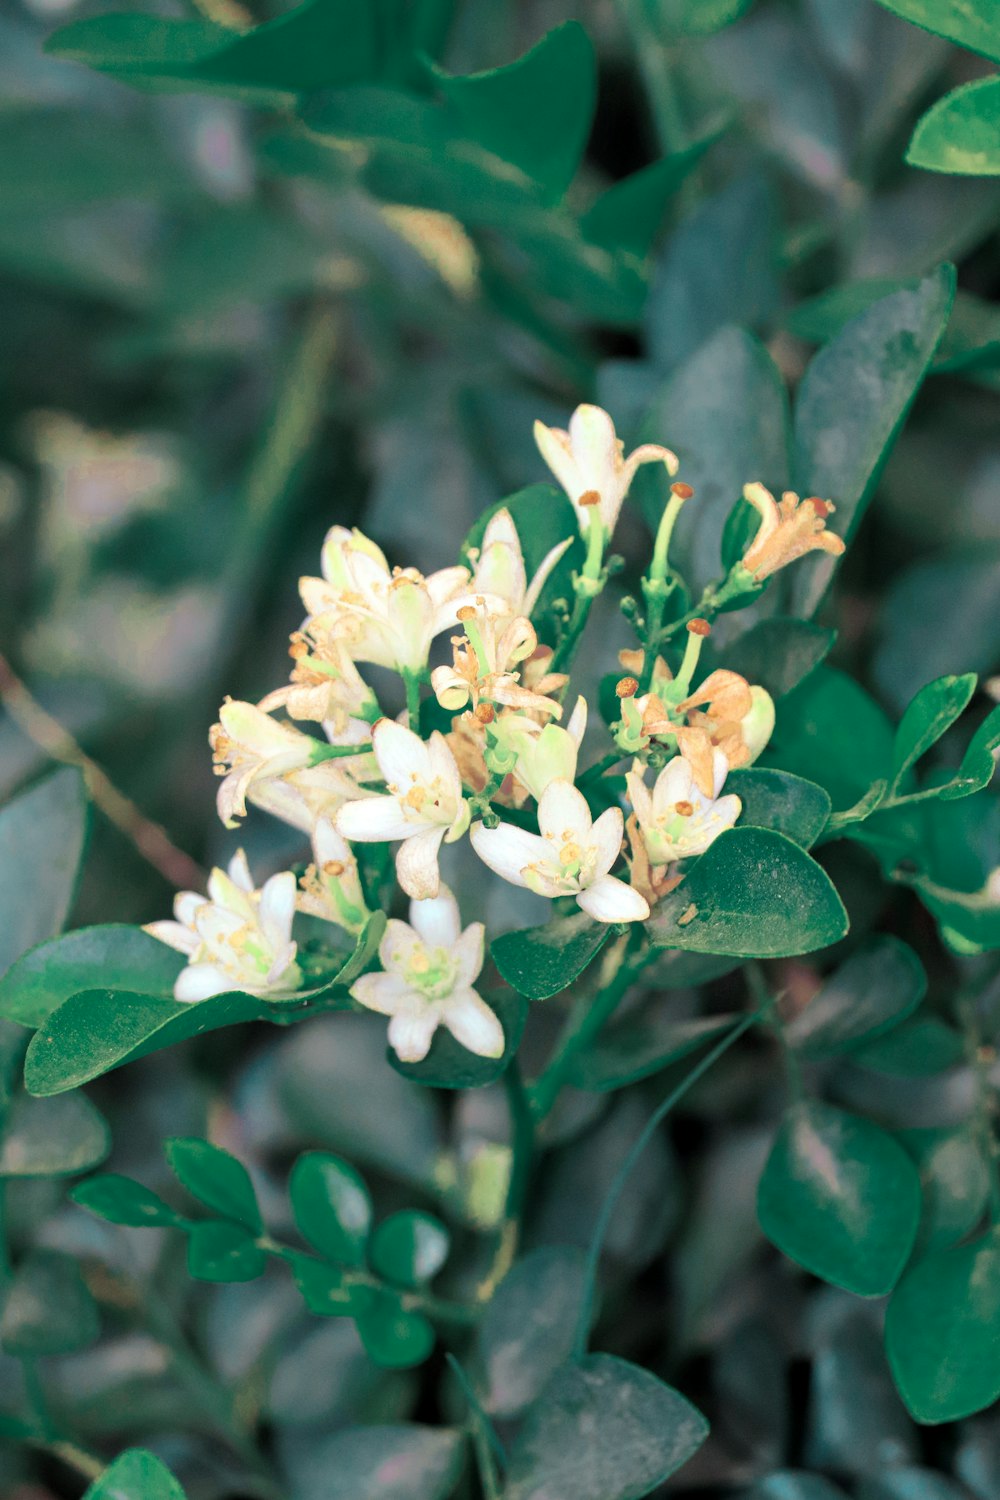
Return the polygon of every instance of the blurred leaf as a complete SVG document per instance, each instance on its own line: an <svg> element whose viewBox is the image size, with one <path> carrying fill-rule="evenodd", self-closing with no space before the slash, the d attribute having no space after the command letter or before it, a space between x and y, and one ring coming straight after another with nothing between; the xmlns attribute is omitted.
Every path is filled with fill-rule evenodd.
<svg viewBox="0 0 1000 1500"><path fill-rule="evenodd" d="M731 1026L738 1018L735 1014L687 1019L673 1019L661 1009L651 1009L639 1017L629 1016L605 1028L589 1048L577 1054L570 1081L577 1088L600 1091L615 1090L637 1080L651 1076L684 1057L698 1050Z"/></svg>
<svg viewBox="0 0 1000 1500"><path fill-rule="evenodd" d="M719 140L727 127L725 123L706 131L690 144L633 173L605 190L581 217L580 229L585 239L611 250L625 250L641 258L648 254L662 224L668 201L710 148Z"/></svg>
<svg viewBox="0 0 1000 1500"><path fill-rule="evenodd" d="M1000 1395L1000 1369L994 1356L1000 1334L1000 1228L994 1227L981 1237L961 1246L935 1251L909 1268L890 1300L886 1318L886 1351L902 1397L917 1422L936 1423L958 1420L992 1404Z"/></svg>
<svg viewBox="0 0 1000 1500"><path fill-rule="evenodd" d="M874 700L846 674L824 665L816 669L803 683L778 703L776 728L761 762L786 770L820 784L829 792L835 811L852 807L867 791L872 783L889 775L894 734L888 719Z"/></svg>
<svg viewBox="0 0 1000 1500"><path fill-rule="evenodd" d="M703 952L768 958L813 952L838 940L847 931L847 917L837 892L824 871L797 845L783 835L763 828L736 828L724 831L694 864L679 887L659 903L646 929L656 945Z"/></svg>
<svg viewBox="0 0 1000 1500"><path fill-rule="evenodd" d="M434 68L437 84L473 139L541 185L550 202L560 199L574 176L588 139L596 98L596 65L591 41L579 23L570 20L552 30L516 62L485 72L459 77Z"/></svg>
<svg viewBox="0 0 1000 1500"><path fill-rule="evenodd" d="M172 1171L183 1187L203 1204L257 1234L263 1232L263 1224L252 1181L244 1165L228 1152L205 1140L175 1137L167 1141L165 1147L167 1158Z"/></svg>
<svg viewBox="0 0 1000 1500"><path fill-rule="evenodd" d="M79 110L34 109L7 115L0 155L0 212L5 218L16 219L38 215L50 217L72 206L91 204L100 199L131 197L148 198L151 194L192 192L193 184L185 181L178 159L171 156L154 136L134 121L127 130L114 121Z"/></svg>
<svg viewBox="0 0 1000 1500"><path fill-rule="evenodd" d="M529 1009L522 996L505 990L490 992L486 1000L501 1022L505 1039L505 1051L496 1059L481 1057L471 1052L454 1038L446 1026L438 1026L427 1057L419 1063L403 1063L392 1048L387 1048L387 1061L403 1077L431 1088L463 1089L484 1087L493 1082L505 1072L519 1047Z"/></svg>
<svg viewBox="0 0 1000 1500"><path fill-rule="evenodd" d="M165 997L172 997L174 982L184 963L182 956L138 927L117 924L77 929L30 949L10 968L0 982L0 1013L26 1026L40 1027L52 1012L72 996L102 983L118 989Z"/></svg>
<svg viewBox="0 0 1000 1500"><path fill-rule="evenodd" d="M595 922L584 913L577 913L568 917L555 919L543 926L501 934L491 945L491 955L501 975L515 990L532 1000L544 1000L566 989L589 965L601 951L611 934L608 924Z"/></svg>
<svg viewBox="0 0 1000 1500"><path fill-rule="evenodd" d="M896 1140L870 1122L813 1100L793 1105L787 1112L758 1187L758 1219L765 1234L784 1254L820 1278L862 1296L880 1296L890 1291L904 1268L914 1241L920 1214L920 1182L915 1168Z"/></svg>
<svg viewBox="0 0 1000 1500"><path fill-rule="evenodd" d="M97 1307L83 1280L78 1264L71 1256L50 1250L34 1250L18 1267L4 1303L0 1327L0 1342L7 1353L25 1358L69 1352L93 1343L101 1332Z"/></svg>
<svg viewBox="0 0 1000 1500"><path fill-rule="evenodd" d="M186 1225L188 1236L187 1266L190 1275L196 1279L224 1283L250 1281L263 1274L267 1264L266 1253L255 1244L252 1235L238 1224L219 1220L210 1220Z"/></svg>
<svg viewBox="0 0 1000 1500"><path fill-rule="evenodd" d="M919 1453L918 1438L893 1385L879 1334L864 1310L856 1305L831 1312L835 1321L816 1350L810 1388L809 1428L803 1457L813 1468L854 1476L873 1472L883 1465L886 1452L902 1461L915 1460Z"/></svg>
<svg viewBox="0 0 1000 1500"><path fill-rule="evenodd" d="M0 808L0 911L4 917L0 933L0 973L4 972L25 950L57 933L65 922L74 897L87 829L87 804L83 779L78 770L66 768L55 771ZM31 880L24 879L24 871L31 871Z"/></svg>
<svg viewBox="0 0 1000 1500"><path fill-rule="evenodd" d="M820 1058L847 1051L892 1029L914 1011L926 992L927 982L921 963L911 948L891 935L879 935L868 940L838 967L804 1009L782 1028L786 1042L807 1059Z"/></svg>
<svg viewBox="0 0 1000 1500"><path fill-rule="evenodd" d="M745 1495L744 1500L845 1500L844 1492L820 1476L788 1470L771 1475L757 1482Z"/></svg>
<svg viewBox="0 0 1000 1500"><path fill-rule="evenodd" d="M748 11L754 0L661 0L665 13L669 16L671 24L683 35L695 36L712 34L733 23Z"/></svg>
<svg viewBox="0 0 1000 1500"><path fill-rule="evenodd" d="M966 1491L939 1473L928 1469L907 1466L888 1470L882 1474L864 1481L859 1492L859 1500L968 1500Z"/></svg>
<svg viewBox="0 0 1000 1500"><path fill-rule="evenodd" d="M732 771L726 779L726 792L738 795L743 805L739 821L740 826L753 826L770 829L784 835L807 850L824 830L831 811L830 797L823 788L790 773L756 767Z"/></svg>
<svg viewBox="0 0 1000 1500"><path fill-rule="evenodd" d="M906 1077L923 1077L945 1071L960 1064L965 1058L964 1041L959 1033L935 1017L913 1018L886 1036L867 1042L854 1052L852 1060L873 1071Z"/></svg>
<svg viewBox="0 0 1000 1500"><path fill-rule="evenodd" d="M401 1424L396 1426L376 1425L354 1428L320 1438L297 1473L296 1500L390 1500L444 1500L452 1494L463 1466L463 1439L454 1429Z"/></svg>
<svg viewBox="0 0 1000 1500"><path fill-rule="evenodd" d="M994 60L1000 63L1000 27L992 0L879 0L886 8L902 18Z"/></svg>
<svg viewBox="0 0 1000 1500"><path fill-rule="evenodd" d="M164 267L160 311L165 318L197 318L226 307L259 302L313 289L333 260L329 248L317 235L289 214L280 217L273 212L250 204L217 211L190 228L171 248Z"/></svg>
<svg viewBox="0 0 1000 1500"><path fill-rule="evenodd" d="M342 1265L364 1266L372 1218L372 1205L368 1190L359 1173L348 1163L328 1154L312 1152L299 1157L294 1166L290 1181L290 1192L296 1224L306 1241L322 1255Z"/></svg>
<svg viewBox="0 0 1000 1500"><path fill-rule="evenodd" d="M373 1269L388 1280L406 1288L416 1288L432 1280L446 1261L450 1246L449 1232L443 1223L433 1215L414 1210L402 1210L384 1219L377 1227L371 1241L371 1261Z"/></svg>
<svg viewBox="0 0 1000 1500"><path fill-rule="evenodd" d="M726 667L765 688L776 700L791 691L826 657L835 642L836 633L807 621L775 616L760 621L725 647L724 655Z"/></svg>
<svg viewBox="0 0 1000 1500"><path fill-rule="evenodd" d="M875 683L891 704L901 710L929 678L944 675L960 667L972 672L987 673L995 667L1000 647L1000 590L995 588L1000 552L984 545L974 552L928 559L900 573L888 588L881 616L881 638L873 664Z"/></svg>
<svg viewBox="0 0 1000 1500"><path fill-rule="evenodd" d="M901 291L881 300L850 322L811 362L799 388L794 417L795 450L794 487L802 495L818 495L834 501L837 507L833 528L848 541L854 534L877 483L882 468L929 365L950 315L955 283L955 270L946 264L926 278L915 291ZM832 560L812 558L798 563L791 587L796 609L809 616L816 611L832 574Z"/></svg>
<svg viewBox="0 0 1000 1500"><path fill-rule="evenodd" d="M412 1368L428 1359L434 1348L435 1334L432 1325L422 1314L404 1310L398 1295L389 1288L372 1291L354 1312L358 1332L367 1354L377 1365L390 1369Z"/></svg>
<svg viewBox="0 0 1000 1500"><path fill-rule="evenodd" d="M557 1372L529 1413L512 1450L503 1500L544 1500L550 1496L572 1494L576 1500L641 1500L691 1458L709 1435L705 1418L678 1393L644 1370L607 1354L591 1354Z"/></svg>
<svg viewBox="0 0 1000 1500"><path fill-rule="evenodd" d="M920 1171L923 1190L924 1208L917 1248L918 1254L943 1247L964 1238L980 1222L989 1194L989 1172L978 1143L969 1132L934 1129L917 1129L900 1133L901 1142L914 1159Z"/></svg>
<svg viewBox="0 0 1000 1500"><path fill-rule="evenodd" d="M163 1463L151 1453L142 1449L131 1449L118 1456L86 1492L83 1500L185 1500L184 1491Z"/></svg>
<svg viewBox="0 0 1000 1500"><path fill-rule="evenodd" d="M921 689L908 706L896 731L889 793L895 792L906 773L945 733L964 711L974 695L977 684L976 675L971 673L960 677L946 676L929 683Z"/></svg>
<svg viewBox="0 0 1000 1500"><path fill-rule="evenodd" d="M135 1227L180 1227L188 1222L156 1194L142 1184L117 1174L100 1174L77 1185L70 1194L71 1198L82 1207L113 1223Z"/></svg>
<svg viewBox="0 0 1000 1500"><path fill-rule="evenodd" d="M517 1416L537 1399L554 1373L571 1355L585 1290L584 1255L577 1249L560 1246L538 1249L518 1259L485 1307L476 1335L476 1372L483 1406L490 1414L506 1418Z"/></svg>
<svg viewBox="0 0 1000 1500"><path fill-rule="evenodd" d="M15 1097L0 1133L0 1177L14 1178L67 1176L86 1171L102 1162L110 1150L110 1133L105 1119L84 1094L42 1100L20 1093Z"/></svg>

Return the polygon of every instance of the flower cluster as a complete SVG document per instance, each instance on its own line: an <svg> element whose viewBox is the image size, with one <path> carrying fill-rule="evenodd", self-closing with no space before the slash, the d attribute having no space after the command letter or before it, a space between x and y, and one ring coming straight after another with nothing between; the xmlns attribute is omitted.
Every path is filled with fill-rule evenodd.
<svg viewBox="0 0 1000 1500"><path fill-rule="evenodd" d="M622 506L639 465L655 464L673 480L680 462L668 448L646 443L627 457L606 412L581 405L564 431L535 424L538 447L568 497L577 525L552 547L537 549L531 515L496 508L459 563L431 574L392 566L380 548L359 531L333 526L322 547L320 574L299 581L305 618L290 640L291 678L256 704L226 700L209 737L219 773L218 815L232 829L253 804L309 835L312 858L301 870L274 874L257 890L242 853L210 879L207 899L186 891L176 899L174 922L154 922L147 930L187 955L174 995L187 1002L238 989L279 1002L301 990L305 973L292 931L296 912L356 937L391 895L384 884L391 845L398 888L410 898L409 921L389 920L379 951L381 970L358 977L350 991L357 1004L389 1017L388 1042L407 1063L424 1059L440 1026L473 1053L498 1058L506 1045L501 1023L474 987L484 963L483 925L462 926L458 903L440 877L442 850L468 836L475 855L503 880L552 900L569 899L597 923L637 924L741 813L740 797L724 790L729 770L752 764L771 738L775 709L767 692L721 664L702 663L715 612L741 593L755 595L774 572L812 549L838 554L844 543L825 527L831 504L786 493L779 503L757 482L743 492L761 520L743 556L697 612L666 606L686 596L668 562L669 533L691 487L674 482L643 587L650 614L635 621L641 647L623 653L608 752L579 773L589 705L579 695L566 713L569 672L591 605L620 561L606 556ZM384 712L367 670L397 673L406 707L396 718ZM552 495L551 514L571 510Z"/></svg>

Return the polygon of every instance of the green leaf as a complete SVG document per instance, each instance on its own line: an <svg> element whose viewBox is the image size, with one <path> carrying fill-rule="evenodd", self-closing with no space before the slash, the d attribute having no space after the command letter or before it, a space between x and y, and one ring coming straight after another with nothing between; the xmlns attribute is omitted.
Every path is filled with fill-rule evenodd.
<svg viewBox="0 0 1000 1500"><path fill-rule="evenodd" d="M95 1342L100 1331L97 1307L83 1280L78 1264L71 1256L50 1250L35 1250L19 1265L3 1306L0 1322L0 1343L8 1354L27 1358L72 1352Z"/></svg>
<svg viewBox="0 0 1000 1500"><path fill-rule="evenodd" d="M249 1281L263 1274L267 1264L267 1255L255 1243L251 1234L238 1224L219 1220L210 1220L187 1225L188 1241L187 1264L189 1274L195 1279L224 1283Z"/></svg>
<svg viewBox="0 0 1000 1500"><path fill-rule="evenodd" d="M880 1296L890 1291L902 1272L914 1243L920 1215L921 1195L918 1173L902 1147L888 1134L870 1122L816 1101L804 1101L788 1109L760 1180L757 1207L761 1230L784 1254L820 1278L862 1296Z"/></svg>
<svg viewBox="0 0 1000 1500"><path fill-rule="evenodd" d="M651 1076L701 1048L731 1026L737 1018L734 1014L678 1020L672 1018L659 1007L637 1018L629 1017L606 1028L588 1049L577 1054L569 1081L578 1088L602 1092L618 1089L632 1082Z"/></svg>
<svg viewBox="0 0 1000 1500"><path fill-rule="evenodd" d="M340 1264L359 1267L364 1265L372 1218L372 1204L368 1190L359 1173L348 1163L335 1156L312 1151L299 1157L291 1173L290 1192L295 1221L303 1237L321 1254Z"/></svg>
<svg viewBox="0 0 1000 1500"><path fill-rule="evenodd" d="M293 1254L288 1257L298 1289L310 1311L318 1316L329 1317L353 1316L359 1307L368 1303L371 1290L365 1286L358 1287L350 1283L345 1272L341 1269L300 1254Z"/></svg>
<svg viewBox="0 0 1000 1500"><path fill-rule="evenodd" d="M37 1099L20 1092L14 1099L0 1134L0 1177L55 1177L71 1175L88 1170L104 1160L110 1148L110 1133L105 1119L85 1095L79 1094L49 1099Z"/></svg>
<svg viewBox="0 0 1000 1500"><path fill-rule="evenodd" d="M45 44L45 51L55 56L103 71L128 75L167 73L174 69L182 70L226 42L230 35L224 28L199 20L178 21L131 13L111 13L71 23L52 32Z"/></svg>
<svg viewBox="0 0 1000 1500"><path fill-rule="evenodd" d="M25 1083L34 1095L52 1095L72 1089L124 1063L217 1028L250 1021L264 1020L283 1025L313 1016L312 1001L322 997L323 1008L347 1002L346 994L335 1002L325 997L345 991L376 952L386 918L379 912L369 922L352 955L320 991L306 991L288 1001L272 1002L236 991L194 1003L114 990L89 990L72 996L53 1012L32 1040L25 1066Z"/></svg>
<svg viewBox="0 0 1000 1500"><path fill-rule="evenodd" d="M685 1464L702 1445L708 1434L708 1424L698 1411L677 1392L646 1371L610 1355L595 1354L561 1368L529 1413L511 1452L504 1500L546 1500L555 1496L572 1496L576 1500L640 1500Z"/></svg>
<svg viewBox="0 0 1000 1500"><path fill-rule="evenodd" d="M414 1210L402 1210L380 1222L371 1241L371 1261L373 1269L388 1280L407 1288L416 1288L431 1281L445 1263L450 1249L450 1236L444 1224L433 1215Z"/></svg>
<svg viewBox="0 0 1000 1500"><path fill-rule="evenodd" d="M852 1049L894 1028L917 1008L927 989L926 975L917 956L909 946L889 934L870 938L831 975L805 1008L784 1027L784 1038L801 1056L811 1059L828 1057Z"/></svg>
<svg viewBox="0 0 1000 1500"><path fill-rule="evenodd" d="M461 1045L443 1025L437 1028L427 1057L418 1063L403 1063L392 1048L388 1048L386 1054L389 1064L402 1076L426 1087L452 1089L466 1089L488 1086L504 1073L518 1049L527 1019L528 1007L524 997L509 990L497 990L485 998L500 1020L505 1038L505 1050L499 1058L480 1057Z"/></svg>
<svg viewBox="0 0 1000 1500"><path fill-rule="evenodd" d="M110 1222L133 1227L183 1227L189 1222L156 1194L138 1182L118 1174L101 1174L77 1185L69 1195L75 1203Z"/></svg>
<svg viewBox="0 0 1000 1500"><path fill-rule="evenodd" d="M743 805L739 825L774 829L804 848L809 848L823 832L831 812L831 798L821 786L786 772L752 767L731 772L726 779L725 791L739 796Z"/></svg>
<svg viewBox="0 0 1000 1500"><path fill-rule="evenodd" d="M77 929L31 949L15 962L0 982L0 1013L27 1026L40 1027L54 1010L76 994L102 986L156 996L172 997L174 982L184 963L182 956L138 927L116 924Z"/></svg>
<svg viewBox="0 0 1000 1500"><path fill-rule="evenodd" d="M544 1000L566 989L594 960L610 936L611 928L606 924L595 922L583 912L558 919L541 926L502 934L491 945L491 955L501 975L513 989L530 999Z"/></svg>
<svg viewBox="0 0 1000 1500"><path fill-rule="evenodd" d="M1000 1364L995 1357L1000 1337L1000 1227L995 1227L968 1244L936 1251L914 1264L900 1281L887 1309L885 1332L887 1354L899 1391L912 1415L921 1423L937 1423L959 1420L991 1405L1000 1395Z"/></svg>
<svg viewBox="0 0 1000 1500"><path fill-rule="evenodd" d="M878 0L886 9L920 27L1000 63L1000 29L993 0Z"/></svg>
<svg viewBox="0 0 1000 1500"><path fill-rule="evenodd" d="M462 1435L453 1429L405 1424L356 1427L323 1437L309 1445L309 1459L303 1482L295 1487L296 1500L445 1500L455 1492L463 1466L464 1445Z"/></svg>
<svg viewBox="0 0 1000 1500"><path fill-rule="evenodd" d="M872 783L889 777L894 731L885 713L868 693L844 673L824 665L816 669L805 681L778 704L775 730L760 763L791 772L825 787L836 810L849 809L867 794Z"/></svg>
<svg viewBox="0 0 1000 1500"><path fill-rule="evenodd" d="M884 1037L880 1037L865 1044L853 1054L853 1060L865 1068L898 1077L927 1077L946 1071L960 1064L965 1058L964 1040L957 1031L935 1017L921 1017L913 1019Z"/></svg>
<svg viewBox="0 0 1000 1500"><path fill-rule="evenodd" d="M971 176L1000 176L1000 77L991 77L972 82L955 89L936 102L918 122L906 154L906 161L912 166L938 172Z"/></svg>
<svg viewBox="0 0 1000 1500"><path fill-rule="evenodd" d="M564 1245L537 1249L518 1259L485 1307L476 1335L476 1373L482 1404L489 1413L506 1418L517 1416L535 1401L554 1373L571 1356L586 1287L585 1260L581 1251Z"/></svg>
<svg viewBox="0 0 1000 1500"><path fill-rule="evenodd" d="M900 714L929 678L945 675L959 663L968 670L990 675L1000 657L1000 590L995 586L1000 562L1000 546L982 541L970 550L931 557L904 570L887 588L881 614L882 637L873 661L873 678L880 693Z"/></svg>
<svg viewBox="0 0 1000 1500"><path fill-rule="evenodd" d="M757 1482L746 1494L745 1500L845 1500L844 1492L824 1478L804 1472L800 1473L788 1470L777 1473Z"/></svg>
<svg viewBox="0 0 1000 1500"><path fill-rule="evenodd" d="M360 1306L354 1314L359 1335L367 1353L378 1366L390 1369L411 1368L424 1362L433 1351L435 1340L434 1328L421 1313L405 1311L397 1294L387 1288L372 1292L364 1305Z"/></svg>
<svg viewBox="0 0 1000 1500"><path fill-rule="evenodd" d="M754 0L678 0L669 7L670 24L683 35L696 36L706 36L717 32L734 23L750 8Z"/></svg>
<svg viewBox="0 0 1000 1500"><path fill-rule="evenodd" d="M890 791L894 793L907 772L942 736L959 717L973 697L977 683L976 675L971 673L960 676L946 676L929 683L919 691L906 709L895 736Z"/></svg>
<svg viewBox="0 0 1000 1500"><path fill-rule="evenodd" d="M451 76L435 66L433 72L439 87L473 139L541 185L549 201L558 201L573 179L588 138L596 100L596 64L592 44L579 22L568 21L546 34L532 49L510 65L463 77Z"/></svg>
<svg viewBox="0 0 1000 1500"><path fill-rule="evenodd" d="M950 316L955 284L955 268L944 264L912 290L899 291L881 300L852 320L811 362L799 387L794 419L793 487L802 495L817 495L836 502L832 528L848 541L854 534L875 488L883 466L930 363ZM796 562L792 584L793 612L812 616L823 597L833 569L833 560L826 555Z"/></svg>
<svg viewBox="0 0 1000 1500"><path fill-rule="evenodd" d="M165 1465L150 1452L138 1448L128 1450L115 1459L86 1492L83 1500L186 1500L184 1491Z"/></svg>
<svg viewBox="0 0 1000 1500"><path fill-rule="evenodd" d="M164 1147L172 1171L184 1188L206 1206L250 1230L254 1234L262 1233L264 1227L251 1178L243 1164L229 1153L205 1140L196 1138L171 1138Z"/></svg>
<svg viewBox="0 0 1000 1500"><path fill-rule="evenodd" d="M899 1132L899 1139L919 1168L923 1188L924 1208L917 1248L917 1255L954 1243L964 1238L980 1223L989 1194L989 1171L977 1139L967 1130L918 1129Z"/></svg>
<svg viewBox="0 0 1000 1500"><path fill-rule="evenodd" d="M981 790L989 784L997 768L998 751L1000 747L1000 705L992 710L972 737L955 778L941 788L938 794L943 800L955 800Z"/></svg>
<svg viewBox="0 0 1000 1500"><path fill-rule="evenodd" d="M839 940L847 932L847 916L837 892L825 872L800 847L780 833L751 827L736 828L723 832L693 866L679 887L658 905L646 929L657 946L709 953L757 957L791 956L811 952Z"/></svg>
<svg viewBox="0 0 1000 1500"><path fill-rule="evenodd" d="M706 132L682 149L660 159L619 181L603 193L580 218L580 229L585 239L613 251L623 249L641 258L647 255L662 224L668 201L711 146L718 141L727 127L723 125Z"/></svg>
<svg viewBox="0 0 1000 1500"><path fill-rule="evenodd" d="M30 108L14 112L4 125L4 153L0 161L0 216L12 220L41 215L48 217L77 206L128 196L148 198L163 191L175 197L196 191L179 168L179 160L167 152L155 136L133 120L128 131L121 130L112 118L81 110Z"/></svg>
<svg viewBox="0 0 1000 1500"><path fill-rule="evenodd" d="M4 915L0 934L0 972L4 972L27 949L58 932L66 920L75 892L87 829L87 804L83 779L78 771L66 768L49 775L0 808L0 910ZM24 879L24 871L31 871L31 880Z"/></svg>
<svg viewBox="0 0 1000 1500"><path fill-rule="evenodd" d="M724 658L726 667L765 689L777 700L798 686L827 656L836 639L836 632L807 621L777 615L760 621L725 647ZM715 662L720 653L712 653Z"/></svg>

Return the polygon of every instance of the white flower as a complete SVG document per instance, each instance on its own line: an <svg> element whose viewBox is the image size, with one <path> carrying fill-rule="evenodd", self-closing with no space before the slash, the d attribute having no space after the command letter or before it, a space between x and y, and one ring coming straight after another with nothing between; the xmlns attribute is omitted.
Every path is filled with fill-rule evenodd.
<svg viewBox="0 0 1000 1500"><path fill-rule="evenodd" d="M305 577L300 580L300 593L310 617L304 628L310 633L328 632L343 641L353 659L415 673L425 667L433 637L456 622L458 609L475 602L475 594L469 591L469 571L460 565L424 576L414 569L391 569L382 551L359 531L336 526L329 531L322 550L322 578ZM503 599L489 601L501 609L505 607Z"/></svg>
<svg viewBox="0 0 1000 1500"><path fill-rule="evenodd" d="M350 720L342 743L359 746L359 754L326 759L324 743L291 726L276 721L263 710L247 702L229 700L221 707L219 722L213 726L209 736L217 773L223 777L217 796L218 813L226 827L237 827L237 820L247 814L247 799L293 826L310 833L319 817L331 817L346 800L360 795L355 776L364 776L374 769L369 753L370 726L359 720Z"/></svg>
<svg viewBox="0 0 1000 1500"><path fill-rule="evenodd" d="M337 831L353 842L402 842L396 857L397 876L404 891L416 900L437 896L440 883L438 855L442 841L452 842L460 838L469 824L469 809L462 795L461 777L454 756L443 736L435 731L426 743L412 730L384 718L374 727L372 743L378 767L387 786L388 795L365 796L340 808L335 820Z"/></svg>
<svg viewBox="0 0 1000 1500"><path fill-rule="evenodd" d="M599 497L599 513L607 535L612 534L633 477L641 464L662 461L671 477L676 474L680 463L673 452L659 445L645 443L625 459L623 443L617 437L612 419L602 408L587 404L578 406L571 417L568 431L547 427L537 420L534 427L535 440L543 458L573 503L583 534L589 530L588 507L580 503L582 496L596 493Z"/></svg>
<svg viewBox="0 0 1000 1500"><path fill-rule="evenodd" d="M715 750L713 754L713 796L707 796L699 789L693 767L683 755L675 756L659 774L651 791L637 772L631 771L627 776L628 795L634 809L650 863L654 866L662 866L703 853L722 832L734 825L742 809L741 799L733 794L720 796L729 767L723 751Z"/></svg>
<svg viewBox="0 0 1000 1500"><path fill-rule="evenodd" d="M550 783L555 780L575 781L578 753L585 731L588 711L585 699L581 695L565 727L552 724L541 727L533 721L520 716L502 716L496 723L497 736L517 757L513 773L517 780L538 802Z"/></svg>
<svg viewBox="0 0 1000 1500"><path fill-rule="evenodd" d="M326 628L323 617L306 620L301 630L292 634L289 652L295 662L289 684L270 693L260 702L259 707L267 712L282 706L293 719L324 723L338 734L345 732L350 720L370 718L375 701L371 690L362 678L343 640Z"/></svg>
<svg viewBox="0 0 1000 1500"><path fill-rule="evenodd" d="M609 874L622 849L623 815L619 808L609 808L594 822L583 794L567 780L554 780L548 785L538 805L539 836L506 822L491 830L480 823L473 825L470 836L475 851L491 869L512 884L528 888L550 898L573 894L581 908L594 918L608 923L641 920L649 915L649 905L639 893Z"/></svg>
<svg viewBox="0 0 1000 1500"><path fill-rule="evenodd" d="M510 512L502 507L491 518L487 525L478 554L469 553L476 558L472 588L482 594L498 596L507 602L511 614L530 616L537 603L544 585L555 566L574 540L571 536L549 550L529 584L520 539Z"/></svg>
<svg viewBox="0 0 1000 1500"><path fill-rule="evenodd" d="M431 684L440 706L452 711L471 705L473 712L483 703L533 711L544 716L561 717L561 705L543 692L534 691L522 685L520 666L538 651L537 634L526 616L499 616L487 608L466 606L458 613L464 636L452 637L453 664L437 666L431 673ZM557 689L566 680L560 673L546 679L545 685Z"/></svg>
<svg viewBox="0 0 1000 1500"><path fill-rule="evenodd" d="M388 1032L389 1043L403 1062L418 1062L426 1056L438 1026L443 1024L464 1047L480 1056L496 1058L504 1052L505 1040L501 1024L473 987L484 962L484 927L476 922L462 931L457 901L447 887L441 886L438 897L411 902L409 923L390 919L378 951L384 972L365 974L351 988L351 995L365 1007L391 1017Z"/></svg>
<svg viewBox="0 0 1000 1500"><path fill-rule="evenodd" d="M209 878L207 899L194 892L179 892L174 903L175 920L150 923L144 929L154 937L188 956L188 964L175 981L174 994L178 1001L198 1001L233 990L257 995L290 994L300 986L302 977L295 960L297 949L290 937L296 902L296 880L291 870L270 877L259 892L255 887L242 849L230 862L228 874L216 867Z"/></svg>
<svg viewBox="0 0 1000 1500"><path fill-rule="evenodd" d="M312 835L313 863L308 866L301 879L297 904L300 911L338 925L353 933L360 932L369 915L361 885L356 858L347 842L327 819L322 819L317 823Z"/></svg>

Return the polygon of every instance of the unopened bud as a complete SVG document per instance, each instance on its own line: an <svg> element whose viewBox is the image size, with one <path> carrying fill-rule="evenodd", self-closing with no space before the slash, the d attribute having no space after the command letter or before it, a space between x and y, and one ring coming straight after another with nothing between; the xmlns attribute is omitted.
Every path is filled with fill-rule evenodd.
<svg viewBox="0 0 1000 1500"><path fill-rule="evenodd" d="M615 690L619 699L629 698L634 696L638 690L639 684L636 678L631 676L625 676L617 682Z"/></svg>

